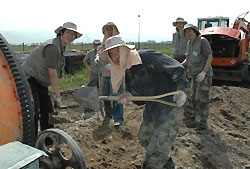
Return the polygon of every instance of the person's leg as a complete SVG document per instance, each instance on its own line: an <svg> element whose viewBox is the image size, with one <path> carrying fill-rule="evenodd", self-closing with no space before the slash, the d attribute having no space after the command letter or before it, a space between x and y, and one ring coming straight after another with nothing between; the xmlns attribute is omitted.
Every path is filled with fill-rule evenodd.
<svg viewBox="0 0 250 169"><path fill-rule="evenodd" d="M174 164L172 160L169 155L172 146L177 134L178 130L179 127L183 117L184 109L185 108L173 108L172 110L170 109L162 109L162 113L159 113L164 116L163 113L165 113L165 117L162 117L165 120L158 124L159 121L155 119L156 117L154 117L154 127L155 129L152 136L150 141L147 147L147 151L144 160L143 164L143 168L148 169L157 169L168 168L172 166L174 166ZM150 113L154 113L156 112L152 112Z"/></svg>
<svg viewBox="0 0 250 169"><path fill-rule="evenodd" d="M195 102L195 86L194 88L195 84L194 79L188 79L188 83L186 92L187 94L188 101L188 105L185 108L184 113L185 117L189 118L193 118L194 120L196 113L194 112Z"/></svg>
<svg viewBox="0 0 250 169"><path fill-rule="evenodd" d="M41 86L39 92L40 108L40 121L41 131L51 128L54 128L54 125L48 123L49 118L49 114L54 112L53 107L50 96L49 97L49 92L47 87L45 87Z"/></svg>
<svg viewBox="0 0 250 169"><path fill-rule="evenodd" d="M123 104L120 104L116 101L114 101L113 104L113 116L115 125L118 125L123 124L124 120L124 117ZM122 86L123 85L121 85L117 93L118 94L114 94L112 90L112 95L116 96L120 96L120 93L121 95L123 90ZM111 87L111 83L110 81L110 85Z"/></svg>
<svg viewBox="0 0 250 169"><path fill-rule="evenodd" d="M104 96L110 96L111 92L110 87L110 77L103 77L102 75L101 80L101 95ZM104 106L105 116L112 116L113 112L112 111L111 102L109 101L104 101Z"/></svg>
<svg viewBox="0 0 250 169"><path fill-rule="evenodd" d="M196 119L197 125L196 129L201 130L207 129L208 127L207 121L208 115L210 111L210 101L209 97L210 93L210 89L212 82L212 77L210 76L206 76L202 82L198 83L197 84L197 90L195 98L196 106L196 108L195 108L197 112Z"/></svg>

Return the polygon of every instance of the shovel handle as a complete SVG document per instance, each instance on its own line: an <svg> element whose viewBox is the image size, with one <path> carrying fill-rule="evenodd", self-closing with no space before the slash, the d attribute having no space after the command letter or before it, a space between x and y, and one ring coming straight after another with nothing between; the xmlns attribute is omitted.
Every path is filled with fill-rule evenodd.
<svg viewBox="0 0 250 169"><path fill-rule="evenodd" d="M176 91L177 92L172 92L159 95L155 96L127 96L128 100L133 101L147 101L156 102L164 104L171 106L177 106L177 104L176 103L172 103L162 100L159 99L165 97L173 95L175 95L177 99L179 97L180 93ZM119 97L120 96L100 96L99 99L104 100L114 101L118 101Z"/></svg>

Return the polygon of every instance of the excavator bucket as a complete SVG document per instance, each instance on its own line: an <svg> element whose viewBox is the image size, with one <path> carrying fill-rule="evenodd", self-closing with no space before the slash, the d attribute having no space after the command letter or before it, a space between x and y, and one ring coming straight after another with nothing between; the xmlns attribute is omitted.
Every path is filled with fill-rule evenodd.
<svg viewBox="0 0 250 169"><path fill-rule="evenodd" d="M34 114L29 87L25 77L15 56L14 56L10 46L0 33L0 145L8 143L12 141L20 141L26 144L30 145L34 145L35 138L34 119Z"/></svg>

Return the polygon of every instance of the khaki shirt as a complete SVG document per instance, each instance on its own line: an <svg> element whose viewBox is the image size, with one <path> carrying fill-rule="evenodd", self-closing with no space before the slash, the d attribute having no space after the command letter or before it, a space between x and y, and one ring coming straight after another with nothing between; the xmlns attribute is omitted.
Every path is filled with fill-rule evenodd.
<svg viewBox="0 0 250 169"><path fill-rule="evenodd" d="M178 56L184 56L186 51L187 42L188 40L184 37L179 34L179 32L175 32L173 35L173 41L172 39L173 49L173 56L174 58L178 58Z"/></svg>
<svg viewBox="0 0 250 169"><path fill-rule="evenodd" d="M187 44L187 49L186 53L187 61L187 73L189 78L195 78L204 68L209 54L212 54L212 50L210 45L207 39L203 37L199 36L197 36L193 43L190 39ZM207 73L207 75L211 75L212 77L212 68L210 64L210 67Z"/></svg>

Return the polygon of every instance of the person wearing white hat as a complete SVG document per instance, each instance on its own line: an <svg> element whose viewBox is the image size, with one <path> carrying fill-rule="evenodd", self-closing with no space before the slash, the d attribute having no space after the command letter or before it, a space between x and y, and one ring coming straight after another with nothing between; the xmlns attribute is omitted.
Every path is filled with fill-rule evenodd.
<svg viewBox="0 0 250 169"><path fill-rule="evenodd" d="M187 42L188 41L186 37L180 35L180 29L181 31L186 23L187 25L187 23L183 18L179 17L178 17L174 23L173 21L173 26L176 27L176 31L177 32L173 33L172 45L173 43L173 58L180 62L181 63L185 58L185 54Z"/></svg>
<svg viewBox="0 0 250 169"><path fill-rule="evenodd" d="M31 89L34 100L35 108L35 121L36 135L38 131L38 122L40 118L40 127L41 131L53 127L53 125L48 123L49 113L53 113L53 108L50 96L49 95L48 87L51 86L54 94L55 100L55 107L60 107L62 103L61 100L58 84L58 78L61 72L63 64L63 52L67 45L74 41L77 38L81 37L83 35L77 31L77 25L71 22L67 22L55 30L57 37L53 39L48 40L36 48L34 50L27 58L21 66L26 76Z"/></svg>
<svg viewBox="0 0 250 169"><path fill-rule="evenodd" d="M210 88L212 83L212 79L213 73L211 63L213 58L212 54L212 50L208 40L205 38L200 36L200 33L197 27L192 24L186 24L181 32L182 36L185 36L189 40L187 44L186 57L182 64L187 67L187 75L189 80L187 93L188 95L189 104L186 108L185 113L186 119L187 117L187 122L191 123L195 123L197 130L204 130L208 128L207 118L210 111L210 102L209 98L210 92Z"/></svg>
<svg viewBox="0 0 250 169"><path fill-rule="evenodd" d="M172 158L169 154L181 123L184 111L184 106L186 102L186 94L184 93L187 81L186 79L185 68L177 61L169 56L162 53L159 53L151 49L144 49L137 51L134 49L134 45L127 45L123 39L119 36L112 36L106 40L105 45L106 49L100 55L102 59L111 61L111 81L114 92L118 90L125 76L125 83L129 93L120 95L118 102L125 104L129 102L128 97L129 95L138 96L154 96L170 92L178 91L180 95L177 97L173 97L173 96L162 98L162 100L175 103L177 107L174 107L159 103L143 101L135 102L136 104L141 105L146 104L143 114L143 120L142 120L139 132L139 139L142 146L147 150L142 166L143 169L147 169L174 168L175 166Z"/></svg>

